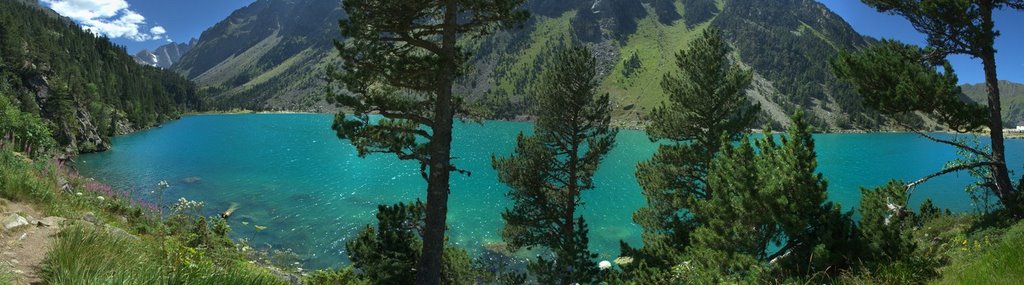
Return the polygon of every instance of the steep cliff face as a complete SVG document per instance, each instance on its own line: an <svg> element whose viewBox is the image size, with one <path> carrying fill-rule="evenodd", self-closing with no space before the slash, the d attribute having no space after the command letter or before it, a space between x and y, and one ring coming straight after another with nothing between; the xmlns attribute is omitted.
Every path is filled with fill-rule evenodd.
<svg viewBox="0 0 1024 285"><path fill-rule="evenodd" d="M173 64L177 63L181 57L191 49L195 45L198 40L197 39L193 39L186 43L171 43L159 47L152 52L144 49L135 54L134 57L138 63L161 68L166 69L170 68Z"/></svg>
<svg viewBox="0 0 1024 285"><path fill-rule="evenodd" d="M827 69L827 61L841 50L856 49L873 41L858 34L844 21L821 4L810 0L534 0L526 2L532 16L522 29L501 32L481 39L466 40L465 45L473 50L470 71L460 80L457 92L490 108L496 117L511 118L526 113L530 103L525 94L550 51L575 43L589 44L599 61L603 92L610 93L616 106L615 119L621 122L643 122L651 109L665 100L659 81L665 73L675 71L674 55L704 30L711 27L720 29L735 47L734 60L754 70L756 83L749 95L767 108L762 122L783 125L788 123L788 116L798 109L812 110L809 115L821 129L871 127L875 122L870 112L862 109L851 89L835 80ZM204 33L197 45L173 68L203 86L221 94L217 99L223 107L244 107L266 109L320 110L324 106L321 99L323 65L333 64L334 52L329 41L339 38L336 22L345 15L335 0L260 0L236 12Z"/></svg>

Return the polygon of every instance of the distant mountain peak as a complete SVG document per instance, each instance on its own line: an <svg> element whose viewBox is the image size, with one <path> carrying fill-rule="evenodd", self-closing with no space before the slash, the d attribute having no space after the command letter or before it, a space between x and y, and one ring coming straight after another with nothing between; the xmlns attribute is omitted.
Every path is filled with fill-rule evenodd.
<svg viewBox="0 0 1024 285"><path fill-rule="evenodd" d="M192 38L188 43L169 43L159 47L153 51L151 51L144 49L134 55L135 61L141 64L148 65L165 69L169 69L173 64L178 62L182 56L194 47L199 40Z"/></svg>

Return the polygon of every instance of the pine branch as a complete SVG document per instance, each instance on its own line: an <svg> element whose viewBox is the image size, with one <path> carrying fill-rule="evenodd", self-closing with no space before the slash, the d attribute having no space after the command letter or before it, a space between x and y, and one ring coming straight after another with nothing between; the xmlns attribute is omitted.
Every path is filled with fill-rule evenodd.
<svg viewBox="0 0 1024 285"><path fill-rule="evenodd" d="M899 120L894 120L903 128L932 141L949 145L956 147L975 154L987 159L991 159L991 155L987 153L976 148L971 147L962 143L959 143L954 141L941 139L933 136L911 127L902 122L897 121Z"/></svg>
<svg viewBox="0 0 1024 285"><path fill-rule="evenodd" d="M385 110L381 107L379 107L374 110L380 115L389 119L396 119L409 120L418 124L429 126L433 126L434 125L433 121L427 118L422 116L409 113L396 113L389 111ZM431 138L430 134L420 134L427 138Z"/></svg>
<svg viewBox="0 0 1024 285"><path fill-rule="evenodd" d="M914 187L931 179L940 176L954 172L970 169L981 167L990 166L996 165L996 163L989 161L979 162L968 164L957 165L957 166L947 168L924 177L910 183L905 186L908 193L913 190Z"/></svg>

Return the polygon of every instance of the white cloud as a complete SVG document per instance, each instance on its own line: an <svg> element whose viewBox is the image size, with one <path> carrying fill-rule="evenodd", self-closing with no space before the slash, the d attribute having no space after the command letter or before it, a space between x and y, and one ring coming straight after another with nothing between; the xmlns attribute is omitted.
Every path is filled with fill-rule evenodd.
<svg viewBox="0 0 1024 285"><path fill-rule="evenodd" d="M153 26L146 33L145 28L146 24L145 17L129 8L129 4L124 0L42 0L42 2L61 15L68 17L79 23L86 30L98 35L102 35L112 38L125 38L137 41L159 40L164 38L166 31L163 26Z"/></svg>

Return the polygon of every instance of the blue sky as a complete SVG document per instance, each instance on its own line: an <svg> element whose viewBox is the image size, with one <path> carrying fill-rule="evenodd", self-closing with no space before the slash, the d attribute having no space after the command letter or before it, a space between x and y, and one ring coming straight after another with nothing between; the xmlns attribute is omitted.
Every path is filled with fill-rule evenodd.
<svg viewBox="0 0 1024 285"><path fill-rule="evenodd" d="M909 22L902 17L879 13L874 9L857 0L818 0L845 19L859 33L877 38L897 39L903 42L915 44L923 46L926 42L926 36L917 32ZM996 11L994 17L996 28L1001 31L1001 36L996 39L997 59L997 74L1000 79L1024 83L1024 11L1004 10ZM984 82L984 75L980 61L966 56L959 55L948 58L954 67L961 83L979 83Z"/></svg>
<svg viewBox="0 0 1024 285"><path fill-rule="evenodd" d="M109 36L115 43L126 46L128 51L133 53L145 48L151 50L170 41L184 42L193 37L198 38L205 29L225 18L233 11L254 2L254 0L39 0L43 4L73 19L92 31ZM894 38L904 42L921 45L925 44L925 35L918 33L904 18L880 13L857 0L819 0L846 20L858 33L879 38ZM997 71L1001 79L1024 83L1024 52L1020 51L1024 44L1024 12L1003 10L995 15L997 29L1001 30L1002 36L997 39ZM951 60L962 83L981 83L984 79L980 61L964 56L952 56Z"/></svg>
<svg viewBox="0 0 1024 285"><path fill-rule="evenodd" d="M40 0L39 2L63 15L73 19L85 28L107 36L115 43L125 46L129 52L134 53L143 49L152 50L171 41L178 42L185 42L194 37L198 38L204 30L224 19L234 11L255 1L253 0Z"/></svg>

